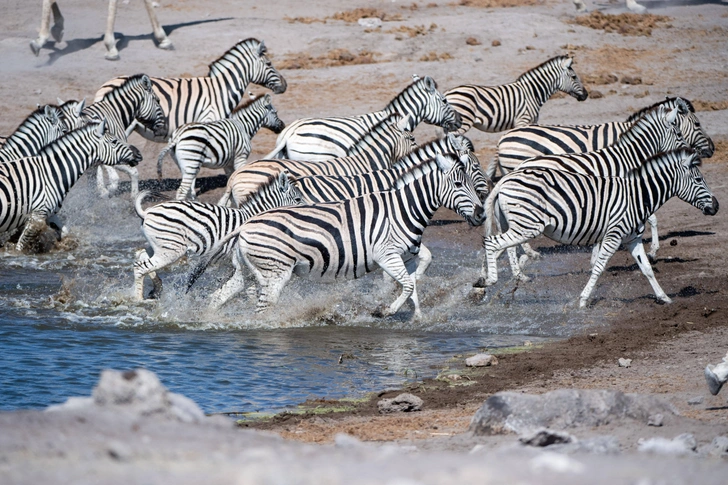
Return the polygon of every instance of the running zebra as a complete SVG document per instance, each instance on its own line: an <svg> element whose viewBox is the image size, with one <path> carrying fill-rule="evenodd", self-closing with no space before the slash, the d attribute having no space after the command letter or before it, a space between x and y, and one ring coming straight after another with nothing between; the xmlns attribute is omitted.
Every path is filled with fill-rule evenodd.
<svg viewBox="0 0 728 485"><path fill-rule="evenodd" d="M57 106L51 105L46 105L38 108L30 114L6 140L0 147L0 163L36 155L45 146L61 137L69 131L64 121L61 110Z"/></svg>
<svg viewBox="0 0 728 485"><path fill-rule="evenodd" d="M538 123L540 107L557 91L565 92L580 101L585 100L588 96L586 89L572 67L573 59L567 56L557 56L524 73L513 83L497 86L462 85L445 92L445 98L461 115L462 125L457 132L461 134L466 132L472 127L485 132L497 132Z"/></svg>
<svg viewBox="0 0 728 485"><path fill-rule="evenodd" d="M236 202L240 197L239 193L246 194L250 183L258 184L272 175L276 175L285 169L295 178L313 175L351 175L389 168L398 160L417 147L413 135L404 129L407 121L394 113L374 127L351 151L352 155L319 162L312 162L277 159L263 159L251 162L238 169L229 177L226 190L218 204L229 205L231 197Z"/></svg>
<svg viewBox="0 0 728 485"><path fill-rule="evenodd" d="M482 221L482 205L461 163L439 155L434 160L416 167L399 179L393 190L373 193L339 202L275 209L251 218L229 237L237 237L233 259L235 273L226 284L212 295L211 308L218 308L244 288L242 262L247 263L261 285L256 312L263 312L276 303L283 288L293 273L313 279L330 280L359 278L379 266L403 286L402 294L381 315L395 314L407 299L411 298L415 306L415 319L421 316L414 278L407 272L402 256L420 245L423 232L438 208L444 206L456 212L471 223Z"/></svg>
<svg viewBox="0 0 728 485"><path fill-rule="evenodd" d="M106 128L106 121L96 124L92 124L71 132L48 145L36 156L7 162L0 164L0 247L19 229L25 226L15 248L19 251L30 248L46 225L46 220L57 212L70 189L81 176L85 170L94 164L101 163L112 165L122 163L136 165L141 159L141 154L136 148L121 141Z"/></svg>
<svg viewBox="0 0 728 485"><path fill-rule="evenodd" d="M647 107L633 114L625 122L613 122L596 125L580 126L544 126L534 125L514 129L503 136L498 143L498 153L488 167L486 174L489 178L494 178L497 168L502 176L518 167L523 161L537 156L594 151L616 143L620 136L625 132L645 113L662 104L667 109L678 108L678 117L680 129L687 144L695 150L701 158L710 158L714 151L714 143L702 127L692 104L683 98L673 97Z"/></svg>
<svg viewBox="0 0 728 485"><path fill-rule="evenodd" d="M640 166L647 159L660 153L687 147L677 126L678 107L674 108L668 112L663 104L646 112L615 144L593 152L536 157L521 164L518 169L510 174L516 177L523 168L545 168L601 177L624 177L632 170ZM526 254L517 261L515 248L509 248L508 255L514 277L522 281L529 281L520 271L529 258L538 258L540 254L532 250L528 244L524 244L523 248ZM648 219L651 229L652 238L649 256L654 258L659 248L656 217L652 214ZM483 274L475 286L482 287L484 283L485 271L485 261L484 259Z"/></svg>
<svg viewBox="0 0 728 485"><path fill-rule="evenodd" d="M84 108L80 115L83 123L96 122L102 119L106 120L111 133L125 141L137 123L158 134L166 133L166 119L160 105L160 101L154 91L151 79L145 74L138 74L125 78L120 85L112 88L98 101ZM116 177L109 170L110 188L103 186L103 167L97 167L97 188L102 197L108 197L116 188ZM117 170L127 173L131 180L131 190L132 196L137 196L139 177L137 168L125 166L116 166Z"/></svg>
<svg viewBox="0 0 728 485"><path fill-rule="evenodd" d="M278 94L285 92L287 85L282 75L272 66L271 61L265 56L266 48L263 42L253 38L250 38L239 42L220 57L209 65L209 73L207 77L186 78L151 78L154 87L154 91L159 98L162 109L167 119L167 129L164 133L158 134L138 125L135 130L148 140L166 142L171 133L180 126L193 122L207 122L227 118L234 109L242 100L249 83L259 84ZM122 84L126 77L119 77L106 82L95 95L97 101L111 89Z"/></svg>
<svg viewBox="0 0 728 485"><path fill-rule="evenodd" d="M246 163L251 150L251 140L261 127L265 127L278 134L286 125L278 118L277 110L273 107L270 94L265 94L233 112L230 118L206 123L192 123L184 125L175 130L168 144L160 153L157 166L158 178L162 177L162 165L165 155L170 151L182 174L182 180L176 196L177 201L195 197L194 187L196 178L201 168L223 168L228 176L234 171Z"/></svg>
<svg viewBox="0 0 728 485"><path fill-rule="evenodd" d="M436 83L429 75L421 79L415 76L415 81L397 95L383 110L358 116L346 117L312 118L299 119L291 124L279 135L275 149L264 158L283 158L295 160L320 161L349 155L349 150L379 122L391 114L398 113L404 116L409 115L409 122L405 130L412 132L421 121L441 126L447 131L453 131L459 128L461 124L460 116L437 89Z"/></svg>
<svg viewBox="0 0 728 485"><path fill-rule="evenodd" d="M150 251L144 249L137 253L137 259L134 265L135 295L140 300L144 299L143 289L145 276L149 275L154 285L152 295L158 297L162 290L162 280L156 275L157 271L177 261L187 254L207 255L214 246L229 233L241 226L247 219L264 211L281 206L300 205L302 201L301 193L290 181L287 173L283 172L278 176L272 177L252 190L236 209L191 201L168 201L146 210L142 210L142 201L150 194L145 190L136 198L135 207L138 215L143 221L141 229L149 244L152 256L149 256ZM222 249L218 256L228 253L234 242L232 238Z"/></svg>
<svg viewBox="0 0 728 485"><path fill-rule="evenodd" d="M716 215L719 203L707 186L699 169L700 159L691 149L681 149L652 157L622 177L596 176L545 168L522 168L504 177L496 186L488 199L486 209L487 219L508 230L494 236L490 230L484 239L487 272L486 287L497 283L497 257L503 250L526 242L542 234L562 244L577 245L599 244L597 256L593 263L590 279L580 296L580 307L585 307L599 276L604 270L608 261L621 245L625 244L651 285L658 299L667 303L672 302L657 283L641 242L645 219L656 211L669 199L676 196L699 209L706 215Z"/></svg>

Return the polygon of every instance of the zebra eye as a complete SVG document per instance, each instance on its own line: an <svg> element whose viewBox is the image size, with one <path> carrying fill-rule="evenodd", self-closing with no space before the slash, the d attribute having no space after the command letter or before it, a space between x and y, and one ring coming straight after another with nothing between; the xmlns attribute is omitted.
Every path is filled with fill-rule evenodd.
<svg viewBox="0 0 728 485"><path fill-rule="evenodd" d="M697 121L695 123L695 127L698 128L702 125L699 124L701 123Z"/></svg>
<svg viewBox="0 0 728 485"><path fill-rule="evenodd" d="M461 188L463 185L463 183L459 181L455 182L455 187L457 188Z"/></svg>

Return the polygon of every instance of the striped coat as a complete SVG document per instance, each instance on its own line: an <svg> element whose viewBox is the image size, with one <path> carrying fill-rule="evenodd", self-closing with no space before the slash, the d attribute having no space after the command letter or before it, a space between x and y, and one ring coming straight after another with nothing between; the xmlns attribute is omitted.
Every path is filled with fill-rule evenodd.
<svg viewBox="0 0 728 485"><path fill-rule="evenodd" d="M45 105L32 112L5 141L0 147L0 163L35 155L40 152L42 148L66 134L69 130L65 122L61 111L57 106Z"/></svg>

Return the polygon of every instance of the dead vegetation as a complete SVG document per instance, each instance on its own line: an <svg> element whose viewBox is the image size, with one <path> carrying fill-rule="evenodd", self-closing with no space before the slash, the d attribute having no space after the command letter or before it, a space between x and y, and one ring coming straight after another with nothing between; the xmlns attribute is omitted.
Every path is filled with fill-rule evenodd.
<svg viewBox="0 0 728 485"><path fill-rule="evenodd" d="M607 14L598 11L594 11L587 15L579 16L569 22L574 23L582 26L604 31L610 33L618 33L622 35L643 36L651 36L653 29L659 27L669 28L672 25L668 23L671 19L670 17L651 14L621 13L617 15Z"/></svg>
<svg viewBox="0 0 728 485"><path fill-rule="evenodd" d="M380 55L379 53L364 51L355 54L344 48L334 49L321 56L313 56L307 53L298 53L289 55L280 60L276 59L276 66L282 69L288 69L292 70L299 69L310 69L326 67L333 67L349 65L370 64L378 62L375 57Z"/></svg>
<svg viewBox="0 0 728 485"><path fill-rule="evenodd" d="M292 18L287 16L282 17L290 23L297 23L310 24L318 22L319 23L326 23L326 19L320 19L312 17L296 17Z"/></svg>
<svg viewBox="0 0 728 485"><path fill-rule="evenodd" d="M401 26L385 31L385 33L403 34L409 36L407 37L413 38L419 35L423 36L436 30L438 26L433 22L429 27L429 28L424 25L418 25L413 27L407 26Z"/></svg>
<svg viewBox="0 0 728 485"><path fill-rule="evenodd" d="M380 9L372 8L357 8L352 10L339 12L330 17L325 17L328 19L339 20L351 23L356 23L361 18L378 18L384 21L399 21L403 20L401 14L389 14Z"/></svg>
<svg viewBox="0 0 728 485"><path fill-rule="evenodd" d="M426 62L432 62L448 60L453 58L453 56L446 52L439 54L435 52L431 52L424 55L419 58L419 61Z"/></svg>
<svg viewBox="0 0 728 485"><path fill-rule="evenodd" d="M542 5L546 3L545 0L460 0L458 5L471 7L490 8L514 7L525 6Z"/></svg>
<svg viewBox="0 0 728 485"><path fill-rule="evenodd" d="M728 101L713 101L693 100L692 103L696 111L713 111L724 110L728 109Z"/></svg>

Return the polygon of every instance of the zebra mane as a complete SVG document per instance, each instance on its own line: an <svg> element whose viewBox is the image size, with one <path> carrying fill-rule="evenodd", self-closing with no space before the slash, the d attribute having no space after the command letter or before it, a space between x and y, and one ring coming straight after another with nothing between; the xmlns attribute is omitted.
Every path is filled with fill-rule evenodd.
<svg viewBox="0 0 728 485"><path fill-rule="evenodd" d="M628 175L637 175L646 170L649 170L654 167L667 166L691 156L695 156L696 152L692 149L688 147L678 149L666 152L662 152L648 158L639 166L629 171ZM697 158L696 165L701 165L701 159Z"/></svg>
<svg viewBox="0 0 728 485"><path fill-rule="evenodd" d="M39 106L33 111L19 124L14 133L24 125L29 122L33 119L39 119L41 122L45 116L45 112L47 105L51 110L55 110L59 121L62 120L62 117L60 109L57 105L51 104ZM8 138L8 139L12 138L12 133Z"/></svg>
<svg viewBox="0 0 728 485"><path fill-rule="evenodd" d="M101 122L97 120L92 120L87 124L68 133L51 142L40 150L38 155L47 154L51 154L58 149L59 146L67 146L71 147L77 144L76 140L86 137L90 132L97 130L98 126Z"/></svg>
<svg viewBox="0 0 728 485"><path fill-rule="evenodd" d="M279 177L281 172L278 172L274 174L268 174L266 179L261 182L259 182L250 185L249 192L240 198L239 203L239 207L250 204L254 204L262 199L264 199L266 194L278 184Z"/></svg>
<svg viewBox="0 0 728 485"><path fill-rule="evenodd" d="M409 168L401 174L394 184L394 189L399 189L415 180L419 179L434 171L438 170L437 163L434 157L428 160Z"/></svg>
<svg viewBox="0 0 728 485"><path fill-rule="evenodd" d="M424 76L423 78L417 78L401 91L385 106L384 110L390 109L396 105L404 93L405 93L417 86L430 83L429 84L437 90L437 83L432 77L428 76Z"/></svg>
<svg viewBox="0 0 728 485"><path fill-rule="evenodd" d="M212 62L208 65L209 71L208 76L212 76L223 67L225 61L237 62L234 60L237 58L236 53L248 48L260 46L262 43L257 39L253 37L240 41L230 48L217 59Z"/></svg>
<svg viewBox="0 0 728 485"><path fill-rule="evenodd" d="M124 78L123 82L117 86L113 86L103 95L102 100L108 99L110 97L114 95L113 93L121 92L132 89L140 84L142 78L146 75L142 73L129 76Z"/></svg>
<svg viewBox="0 0 728 485"><path fill-rule="evenodd" d="M644 115L645 113L658 107L661 105L673 105L678 98L679 97L667 97L666 99L655 103L647 107L643 108L629 116L626 121L628 122L632 122L636 121ZM686 104L691 112L694 113L695 109L692 103L688 100L684 98L680 97Z"/></svg>
<svg viewBox="0 0 728 485"><path fill-rule="evenodd" d="M249 109L253 106L257 104L267 103L271 102L270 95L266 94L266 95L255 97L257 98L250 98L245 102L236 107L230 114L229 118L234 118L241 115L245 111Z"/></svg>
<svg viewBox="0 0 728 485"><path fill-rule="evenodd" d="M628 140L638 136L644 132L646 126L651 125L654 120L658 120L658 110L661 104L662 103L658 103L657 106L647 110L642 110L644 111L640 117L636 120L632 126L619 137L619 140Z"/></svg>
<svg viewBox="0 0 728 485"><path fill-rule="evenodd" d="M520 75L516 80L516 82L521 81L528 78L534 74L534 73L552 66L558 62L559 63L570 57L566 55L561 55L552 58L544 62L533 68L528 70Z"/></svg>
<svg viewBox="0 0 728 485"><path fill-rule="evenodd" d="M359 141L348 150L347 156L352 156L366 149L374 139L374 135L377 135L387 128L391 124L397 123L402 116L398 113L391 113L384 118L378 123L373 126Z"/></svg>

